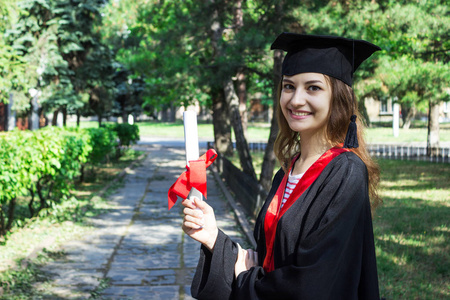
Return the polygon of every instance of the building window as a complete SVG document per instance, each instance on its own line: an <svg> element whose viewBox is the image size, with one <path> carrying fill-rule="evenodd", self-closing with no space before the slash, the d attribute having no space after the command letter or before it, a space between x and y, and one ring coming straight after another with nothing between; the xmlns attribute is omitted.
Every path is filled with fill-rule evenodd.
<svg viewBox="0 0 450 300"><path fill-rule="evenodd" d="M380 114L387 114L389 112L388 109L388 100L387 98L384 98L380 99Z"/></svg>

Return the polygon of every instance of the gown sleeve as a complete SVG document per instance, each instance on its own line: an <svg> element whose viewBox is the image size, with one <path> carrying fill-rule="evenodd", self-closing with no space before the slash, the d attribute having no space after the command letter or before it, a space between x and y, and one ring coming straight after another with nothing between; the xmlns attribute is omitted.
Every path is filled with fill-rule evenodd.
<svg viewBox="0 0 450 300"><path fill-rule="evenodd" d="M344 154L333 160L316 181L299 199L301 205L291 207L280 220L278 224L274 248L275 270L268 273L258 266L240 274L235 281L233 274L237 251L230 262L225 259L231 255L224 252L233 253L233 242L225 236L220 238L222 250L216 254L216 250L207 264L206 254L203 266L210 264L208 278L203 280L204 285L198 289L199 293L192 295L203 299L337 299L355 299L378 300L379 296L369 197L368 199L367 172L365 166L355 155ZM258 252L260 266L265 253L265 245L258 240ZM218 278L219 274L212 274L214 262L221 270L215 271L225 278ZM220 294L220 298L212 291L227 291ZM263 228L263 221L259 219L259 228ZM210 282L213 290L202 295L202 293L210 289ZM217 254L223 257L213 257ZM202 274L206 274L204 268Z"/></svg>
<svg viewBox="0 0 450 300"><path fill-rule="evenodd" d="M231 299L233 286L235 279L234 273L236 260L238 255L238 245L230 239L224 232L219 229L218 237L214 246L214 253L210 252L207 248L202 245L200 251L200 257L191 286L191 294L196 299L215 299L213 300ZM274 177L274 182L280 182L284 174L280 169ZM277 188L277 185L273 184L268 198L272 198Z"/></svg>
<svg viewBox="0 0 450 300"><path fill-rule="evenodd" d="M194 298L199 299L213 299L222 300L229 299L232 292L232 285L234 278L235 263L238 255L238 249L237 244L230 239L226 234L219 230L218 236L212 254L208 249L202 245L201 247L200 256L196 271L191 286L191 293Z"/></svg>

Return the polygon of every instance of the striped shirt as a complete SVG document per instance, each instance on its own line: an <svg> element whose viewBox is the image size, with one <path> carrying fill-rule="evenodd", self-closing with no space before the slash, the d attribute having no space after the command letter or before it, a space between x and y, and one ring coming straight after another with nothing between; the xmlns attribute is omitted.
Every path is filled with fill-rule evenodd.
<svg viewBox="0 0 450 300"><path fill-rule="evenodd" d="M300 173L302 174L293 175L289 175L288 180L286 185L284 195L281 204L280 209L281 209L289 197L291 195L297 184L304 174L305 173Z"/></svg>

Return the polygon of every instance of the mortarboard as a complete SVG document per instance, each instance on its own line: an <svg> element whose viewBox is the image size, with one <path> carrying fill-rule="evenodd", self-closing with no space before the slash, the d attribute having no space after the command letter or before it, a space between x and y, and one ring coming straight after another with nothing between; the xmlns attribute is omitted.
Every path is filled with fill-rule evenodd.
<svg viewBox="0 0 450 300"><path fill-rule="evenodd" d="M359 67L361 63L372 55L376 51L381 50L378 46L363 40L357 40L333 36L306 35L291 33L281 33L272 44L271 49L279 49L287 51L282 67L282 74L290 76L301 73L309 72L320 73L333 77L342 81L352 87L352 80L354 71Z"/></svg>

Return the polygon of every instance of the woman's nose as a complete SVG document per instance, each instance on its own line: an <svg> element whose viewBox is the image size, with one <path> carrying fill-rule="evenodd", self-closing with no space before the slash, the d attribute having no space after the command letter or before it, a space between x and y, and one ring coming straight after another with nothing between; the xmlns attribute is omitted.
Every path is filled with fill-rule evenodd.
<svg viewBox="0 0 450 300"><path fill-rule="evenodd" d="M293 95L291 99L291 104L294 105L305 105L306 103L306 93L301 89L297 89Z"/></svg>

